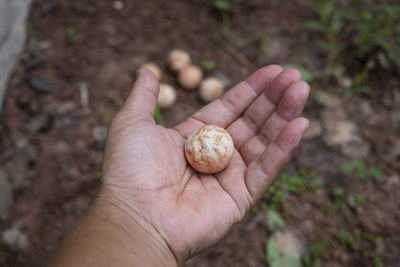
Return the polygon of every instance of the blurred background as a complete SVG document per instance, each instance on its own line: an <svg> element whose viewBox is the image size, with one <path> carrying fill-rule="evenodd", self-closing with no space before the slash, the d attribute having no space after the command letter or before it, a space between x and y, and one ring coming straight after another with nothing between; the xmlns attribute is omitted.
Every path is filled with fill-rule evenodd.
<svg viewBox="0 0 400 267"><path fill-rule="evenodd" d="M0 266L41 266L76 220L89 208L101 181L100 169L107 127L129 92L139 66L145 62L155 62L163 72L161 80L176 87L177 99L173 107L156 111L157 122L172 127L203 106L195 89L190 91L182 89L173 73L167 70L167 55L172 49L179 48L188 52L194 64L202 68L205 76L217 77L229 88L260 67L272 63L298 68L313 89L304 113L311 121L311 126L294 157L261 201L217 246L190 260L183 266L275 266L400 266L400 21L400 3L396 0L292 0L288 1L266 0L127 1L95 0L33 0L25 25L27 38L19 60L7 82L0 118ZM5 55L6 36L0 40L1 54Z"/></svg>

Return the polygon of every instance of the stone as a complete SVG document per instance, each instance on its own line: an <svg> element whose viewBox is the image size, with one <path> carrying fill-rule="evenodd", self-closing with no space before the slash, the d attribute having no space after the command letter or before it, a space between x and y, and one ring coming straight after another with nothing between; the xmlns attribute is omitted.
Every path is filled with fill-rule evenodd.
<svg viewBox="0 0 400 267"><path fill-rule="evenodd" d="M27 251L29 248L29 241L27 236L17 228L10 228L2 232L2 239L4 244L11 248L22 251Z"/></svg>
<svg viewBox="0 0 400 267"><path fill-rule="evenodd" d="M293 228L289 226L285 226L275 232L273 237L281 252L290 256L296 259L301 259L302 256L306 254L307 248L304 236L300 231Z"/></svg>
<svg viewBox="0 0 400 267"><path fill-rule="evenodd" d="M324 91L320 90L315 90L312 94L313 97L316 102L321 105L327 108L336 108L340 106L341 106L342 100L338 97Z"/></svg>
<svg viewBox="0 0 400 267"><path fill-rule="evenodd" d="M8 214L9 210L13 203L13 192L11 183L8 181L6 172L4 170L0 169L0 219L3 220L7 219Z"/></svg>
<svg viewBox="0 0 400 267"><path fill-rule="evenodd" d="M223 83L224 87L227 88L231 87L233 84L233 82L231 78L226 74L222 72L216 71L214 73L213 71L212 77L213 77L219 80Z"/></svg>
<svg viewBox="0 0 400 267"><path fill-rule="evenodd" d="M26 75L25 78L26 81L31 87L35 92L40 93L50 93L53 91L53 87L50 83L39 77L31 75Z"/></svg>
<svg viewBox="0 0 400 267"><path fill-rule="evenodd" d="M348 120L338 120L334 119L327 122L325 126L326 126L327 132L324 138L325 142L328 146L335 146L343 144L350 142L355 139L357 139L356 135L357 127L354 123Z"/></svg>
<svg viewBox="0 0 400 267"><path fill-rule="evenodd" d="M92 135L95 140L99 142L104 142L107 136L108 130L108 128L104 126L97 126L93 128Z"/></svg>
<svg viewBox="0 0 400 267"><path fill-rule="evenodd" d="M113 8L116 10L122 10L124 7L124 3L121 1L114 1L113 4Z"/></svg>
<svg viewBox="0 0 400 267"><path fill-rule="evenodd" d="M38 132L44 129L49 125L50 121L50 119L48 115L46 114L41 114L37 116L32 118L25 126L25 127L29 132L33 134Z"/></svg>
<svg viewBox="0 0 400 267"><path fill-rule="evenodd" d="M9 77L19 59L25 43L26 35L26 20L30 11L31 0L2 0L0 3L0 52L0 110L1 110L4 94Z"/></svg>
<svg viewBox="0 0 400 267"><path fill-rule="evenodd" d="M14 189L20 189L28 187L30 185L29 176L29 154L28 154L26 149L22 149L17 151L12 163L13 168L9 170L12 175L12 184Z"/></svg>
<svg viewBox="0 0 400 267"><path fill-rule="evenodd" d="M266 248L267 259L269 266L284 266L301 267L301 258L306 254L307 250L305 238L303 234L300 231L289 226L285 226L273 232L275 233L269 238Z"/></svg>
<svg viewBox="0 0 400 267"><path fill-rule="evenodd" d="M322 133L322 127L320 122L316 120L310 120L310 125L308 129L304 135L304 139L307 140L313 139L321 135Z"/></svg>
<svg viewBox="0 0 400 267"><path fill-rule="evenodd" d="M323 138L325 144L329 147L340 147L342 153L352 158L360 159L364 159L369 155L370 151L370 146L361 136L358 130L357 125L348 119L344 118L344 114L335 110L332 111L322 112L322 119L326 132Z"/></svg>

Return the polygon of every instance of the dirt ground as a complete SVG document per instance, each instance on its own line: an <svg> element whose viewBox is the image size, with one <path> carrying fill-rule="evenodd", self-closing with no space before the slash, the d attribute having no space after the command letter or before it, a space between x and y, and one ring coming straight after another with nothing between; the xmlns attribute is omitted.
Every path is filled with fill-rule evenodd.
<svg viewBox="0 0 400 267"><path fill-rule="evenodd" d="M10 171L20 180L14 184L14 202L7 219L0 222L0 230L16 227L27 235L30 245L25 252L2 245L4 255L0 261L0 266L41 266L59 243L63 236L89 207L100 184L100 170L106 129L112 115L118 111L132 85L138 65L146 61L156 62L165 69L167 52L174 48L181 48L189 51L195 63L199 64L204 59L214 60L216 69L205 73L222 77L230 84L235 84L259 67L271 63L286 64L297 63L315 72L324 65L318 49L311 43L309 35L301 29L301 23L312 16L308 1L235 1L231 17L231 31L236 42L224 41L219 12L213 9L213 1L164 1L160 0L124 1L124 9L114 10L113 1L99 0L36 0L33 4L28 26L29 36L23 56L9 84L3 110L0 116L0 167ZM400 177L400 79L393 74L380 74L377 70L377 76L371 80L372 92L355 96L346 101L339 97L337 86L316 82L304 114L312 120L312 129L284 172L293 173L303 168L312 169L323 186L312 192L287 196L292 208L281 215L287 223L302 233L308 247L322 240L326 240L326 250L317 258L323 266L374 266L374 259L380 258L385 266L400 266ZM262 259L267 240L271 233L265 223L265 208L257 212L251 212L215 247L187 262L184 266L268 266ZM178 103L170 109L162 112L166 126L173 126L203 106L196 93L178 89ZM355 175L342 173L339 167L355 159L363 162L368 166L376 165L383 172L378 179L358 179ZM335 237L341 227L358 237L357 242L344 245ZM341 210L335 206L338 198L331 190L338 187L344 189L347 208ZM162 80L178 86L173 75L165 70ZM260 38L263 34L269 36L265 51L260 53ZM355 193L363 195L363 203L358 205L348 199ZM380 236L378 243L371 236ZM327 96L314 92L329 92Z"/></svg>

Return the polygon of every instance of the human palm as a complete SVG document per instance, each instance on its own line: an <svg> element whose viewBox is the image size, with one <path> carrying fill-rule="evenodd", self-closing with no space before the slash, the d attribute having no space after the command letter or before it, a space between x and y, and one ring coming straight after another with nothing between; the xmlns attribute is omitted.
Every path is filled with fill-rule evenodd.
<svg viewBox="0 0 400 267"><path fill-rule="evenodd" d="M179 125L172 129L165 128L154 123L153 114L158 94L158 81L147 69L141 71L137 82L124 107L113 121L108 137L103 168L104 183L103 188L111 193L111 197L115 199L129 211L139 216L160 235L179 262L216 243L245 213L260 197L272 182L277 173L289 159L292 152L298 144L308 125L308 121L303 118L296 118L301 112L308 96L309 86L301 80L301 74L295 70L282 70L281 66L272 65L259 70L243 82L234 87L221 98L208 105ZM184 155L185 140L195 129L204 124L215 124L226 129L234 139L235 149L231 163L226 169L213 175L200 174L189 166Z"/></svg>

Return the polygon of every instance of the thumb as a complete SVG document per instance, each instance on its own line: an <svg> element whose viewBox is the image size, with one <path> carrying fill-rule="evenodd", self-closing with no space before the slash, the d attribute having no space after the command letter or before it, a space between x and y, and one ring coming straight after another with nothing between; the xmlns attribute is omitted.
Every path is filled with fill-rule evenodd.
<svg viewBox="0 0 400 267"><path fill-rule="evenodd" d="M144 68L139 70L137 78L132 90L129 95L123 107L122 112L135 120L146 120L154 122L154 111L156 107L159 91L159 85L158 80L150 70Z"/></svg>

